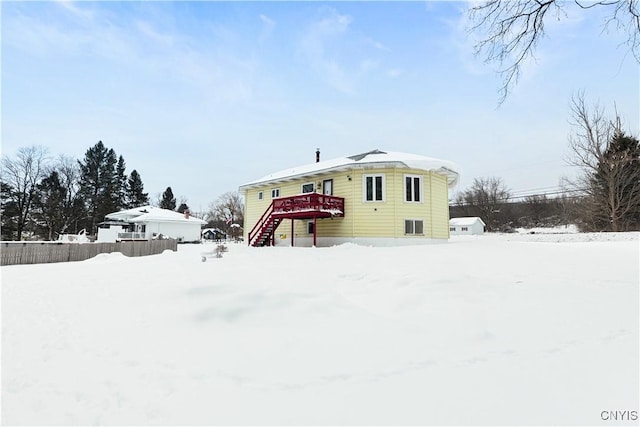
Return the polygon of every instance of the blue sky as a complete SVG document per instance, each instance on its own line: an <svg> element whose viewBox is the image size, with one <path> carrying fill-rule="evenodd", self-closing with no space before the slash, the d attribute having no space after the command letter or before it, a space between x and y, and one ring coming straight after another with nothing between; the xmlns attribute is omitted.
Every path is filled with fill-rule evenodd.
<svg viewBox="0 0 640 427"><path fill-rule="evenodd" d="M499 176L513 192L558 186L561 176L573 176L575 171L567 166L570 96L583 89L589 101L598 101L612 114L615 106L631 132L638 135L639 100L638 65L628 52L622 34L602 31L602 11L569 9L567 18L547 23L548 36L539 44L535 60L528 61L512 94L498 107L500 78L495 67L473 56L472 40L466 31L465 2L2 2L2 154L13 156L19 147L46 145L52 155L65 154L80 159L99 139L127 160L127 173L136 168L153 200L169 186L196 211L201 211L222 194L269 173L314 161L317 146L326 160L378 148L419 154L454 161L460 166L462 180L454 192L465 189L477 177Z"/></svg>

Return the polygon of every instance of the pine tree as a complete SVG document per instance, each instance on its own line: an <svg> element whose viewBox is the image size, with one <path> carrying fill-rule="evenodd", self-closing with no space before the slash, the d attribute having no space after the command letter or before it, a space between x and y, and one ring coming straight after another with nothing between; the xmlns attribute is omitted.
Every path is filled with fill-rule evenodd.
<svg viewBox="0 0 640 427"><path fill-rule="evenodd" d="M149 204L149 200L148 193L144 193L143 183L138 172L134 169L131 173L130 177L128 181L127 190L127 198L129 207L137 207L147 205Z"/></svg>
<svg viewBox="0 0 640 427"><path fill-rule="evenodd" d="M623 231L638 229L640 225L640 141L636 138L625 135L618 124L612 138L598 162L597 169L591 180L591 188L592 200L597 208L593 211L597 213L592 220L596 228L600 230Z"/></svg>
<svg viewBox="0 0 640 427"><path fill-rule="evenodd" d="M18 220L20 216L18 206L15 200L15 193L13 187L4 181L0 181L0 196L1 228L0 226L2 240L10 241L16 239Z"/></svg>
<svg viewBox="0 0 640 427"><path fill-rule="evenodd" d="M127 185L126 166L123 156L119 156L117 165L116 166L117 193L117 197L115 205L115 210L121 210L128 207L132 207L128 202L127 197L128 189Z"/></svg>
<svg viewBox="0 0 640 427"><path fill-rule="evenodd" d="M185 203L181 203L177 210L177 212L182 213L186 212L184 211L189 211L189 206Z"/></svg>
<svg viewBox="0 0 640 427"><path fill-rule="evenodd" d="M96 230L96 224L104 219L106 214L116 211L117 193L116 166L117 160L116 155L113 149L107 149L100 140L96 145L88 149L85 155L84 161L79 161L80 173L80 192L85 201L87 212L87 221L85 226L92 235Z"/></svg>
<svg viewBox="0 0 640 427"><path fill-rule="evenodd" d="M167 188L163 194L162 193L162 198L160 202L160 208L171 210L175 210L176 206L176 199L173 194L171 187L167 187Z"/></svg>
<svg viewBox="0 0 640 427"><path fill-rule="evenodd" d="M58 172L54 170L38 184L36 196L34 200L34 216L37 226L36 232L48 240L54 240L54 233L59 233L63 227L64 223L64 210L67 193L60 180Z"/></svg>

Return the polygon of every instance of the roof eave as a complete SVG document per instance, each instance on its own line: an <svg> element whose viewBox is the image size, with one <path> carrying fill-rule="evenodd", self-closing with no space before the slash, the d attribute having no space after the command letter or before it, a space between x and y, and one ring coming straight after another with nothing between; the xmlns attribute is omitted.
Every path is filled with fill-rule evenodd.
<svg viewBox="0 0 640 427"><path fill-rule="evenodd" d="M402 166L402 168L411 169L419 169L421 168L412 167L401 161L383 161L379 162L356 162L309 172L290 175L283 177L252 182L239 186L239 191L245 191L250 189L262 187L294 181L306 177L310 178L325 175L334 172L339 172L357 169L379 169ZM451 188L455 186L459 179L459 174L444 166L437 169L421 169L425 171L432 171L440 173L447 177L448 186Z"/></svg>

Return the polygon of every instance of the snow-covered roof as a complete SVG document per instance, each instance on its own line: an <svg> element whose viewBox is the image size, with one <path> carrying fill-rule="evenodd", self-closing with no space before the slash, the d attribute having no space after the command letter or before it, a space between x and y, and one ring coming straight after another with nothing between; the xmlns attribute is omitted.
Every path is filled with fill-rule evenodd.
<svg viewBox="0 0 640 427"><path fill-rule="evenodd" d="M268 183L289 180L309 175L313 175L331 171L352 169L359 166L379 164L382 168L388 165L399 165L406 168L439 172L447 177L449 187L455 186L459 178L458 166L453 162L414 154L376 150L351 156L322 161L276 172L242 185L240 189Z"/></svg>
<svg viewBox="0 0 640 427"><path fill-rule="evenodd" d="M477 217L458 217L456 218L451 218L449 222L450 226L469 226L473 225L478 222L480 222L484 227L485 225L481 218Z"/></svg>
<svg viewBox="0 0 640 427"><path fill-rule="evenodd" d="M107 219L126 221L134 223L153 222L188 222L201 225L207 223L201 219L191 216L187 219L184 214L173 211L148 205L108 214L104 217Z"/></svg>

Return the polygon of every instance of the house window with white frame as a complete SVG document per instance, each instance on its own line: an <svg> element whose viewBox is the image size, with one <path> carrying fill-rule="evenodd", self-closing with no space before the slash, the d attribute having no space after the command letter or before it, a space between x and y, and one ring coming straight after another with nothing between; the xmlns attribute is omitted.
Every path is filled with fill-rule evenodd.
<svg viewBox="0 0 640 427"><path fill-rule="evenodd" d="M405 234L408 235L423 235L424 233L423 220L411 219L406 219L405 222Z"/></svg>
<svg viewBox="0 0 640 427"><path fill-rule="evenodd" d="M280 189L278 188L271 190L271 196L272 198L276 198L280 197Z"/></svg>
<svg viewBox="0 0 640 427"><path fill-rule="evenodd" d="M311 183L306 183L302 185L301 189L303 194L306 193L310 193L314 192L315 188L315 184L313 182Z"/></svg>
<svg viewBox="0 0 640 427"><path fill-rule="evenodd" d="M422 176L416 175L405 175L405 202L413 202L418 203L422 202Z"/></svg>
<svg viewBox="0 0 640 427"><path fill-rule="evenodd" d="M456 230L456 228L454 227L450 227L450 232L455 232Z"/></svg>
<svg viewBox="0 0 640 427"><path fill-rule="evenodd" d="M263 191L259 191L258 194L258 200L263 200Z"/></svg>
<svg viewBox="0 0 640 427"><path fill-rule="evenodd" d="M385 201L385 174L372 174L370 175L363 175L363 200L368 202L372 202Z"/></svg>

